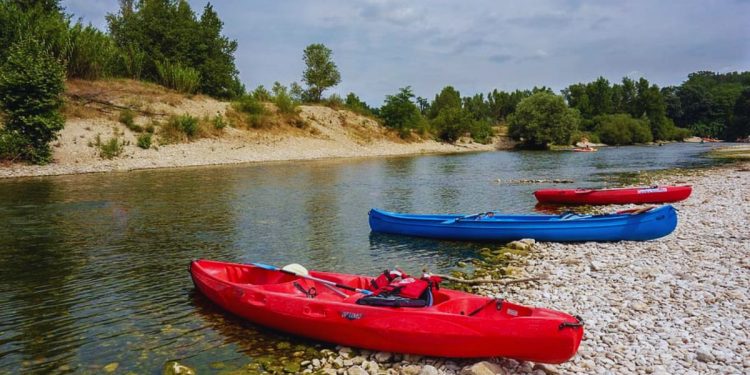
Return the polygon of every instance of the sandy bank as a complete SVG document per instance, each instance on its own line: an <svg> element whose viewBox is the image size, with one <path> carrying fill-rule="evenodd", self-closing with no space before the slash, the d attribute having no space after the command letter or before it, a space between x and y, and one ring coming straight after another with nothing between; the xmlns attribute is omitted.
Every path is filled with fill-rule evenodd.
<svg viewBox="0 0 750 375"><path fill-rule="evenodd" d="M184 143L156 145L146 150L137 147L137 134L116 120L123 109L130 108L136 113L135 123L144 127L153 122L166 121L170 116L187 114L199 118L210 118L227 115L230 104L199 95L187 97L155 85L127 80L107 81L69 81L67 89L66 125L53 145L53 163L41 167L19 163L0 165L0 178L69 174L240 163L331 158L368 157L411 154L486 151L509 147L504 137L494 144L486 145L471 143L446 144L430 140L414 142L403 141L372 118L361 116L346 110L337 110L320 106L299 106L299 116L306 125L302 128L282 124L268 129L260 129L227 127L217 135ZM125 143L123 154L111 160L103 159L94 145L97 135L102 142L116 137Z"/></svg>

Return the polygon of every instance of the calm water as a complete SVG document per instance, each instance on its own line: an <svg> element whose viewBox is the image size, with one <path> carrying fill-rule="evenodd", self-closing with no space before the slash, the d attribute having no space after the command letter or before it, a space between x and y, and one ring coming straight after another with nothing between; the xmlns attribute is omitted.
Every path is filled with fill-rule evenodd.
<svg viewBox="0 0 750 375"><path fill-rule="evenodd" d="M290 342L293 350L304 341L260 329L222 313L194 292L185 267L191 258L207 258L241 262L260 261L280 265L297 262L311 268L356 273L374 273L396 265L415 273L425 266L434 271L449 271L458 260L474 257L481 244L419 240L369 233L367 210L371 207L417 212L476 212L492 209L521 213L531 211L535 203L531 191L552 185L511 185L495 183L496 179L575 179L575 186L603 186L607 178L618 172L692 166L711 162L699 157L710 145L676 144L659 147L604 148L596 153L550 152L504 152L337 161L303 162L4 180L0 184L0 372L93 372L116 361L119 372L158 373L165 362L174 358L197 368L216 372L233 365L242 365L259 356L274 356Z"/></svg>

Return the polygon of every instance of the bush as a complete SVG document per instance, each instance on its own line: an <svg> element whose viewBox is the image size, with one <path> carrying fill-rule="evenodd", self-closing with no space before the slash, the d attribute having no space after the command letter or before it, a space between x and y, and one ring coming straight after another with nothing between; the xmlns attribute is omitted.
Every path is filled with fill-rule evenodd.
<svg viewBox="0 0 750 375"><path fill-rule="evenodd" d="M149 149L151 145L152 141L152 134L150 133L144 133L140 135L139 136L137 140L137 146L143 149Z"/></svg>
<svg viewBox="0 0 750 375"><path fill-rule="evenodd" d="M165 86L176 90L183 93L191 94L196 92L200 84L200 74L196 69L177 63L171 63L167 61L155 62L160 83Z"/></svg>
<svg viewBox="0 0 750 375"><path fill-rule="evenodd" d="M186 114L175 118L176 123L178 128L183 132L190 138L191 138L197 134L199 124L198 119Z"/></svg>
<svg viewBox="0 0 750 375"><path fill-rule="evenodd" d="M10 132L0 129L0 160L15 161L23 158L26 153L26 149L30 142L17 132Z"/></svg>
<svg viewBox="0 0 750 375"><path fill-rule="evenodd" d="M338 95L336 94L332 94L327 98L322 100L322 104L323 104L328 107L336 110L341 109L345 104L344 100Z"/></svg>
<svg viewBox="0 0 750 375"><path fill-rule="evenodd" d="M266 110L263 104L252 95L244 95L237 100L233 103L233 107L237 110L244 113L252 115L261 115L266 113Z"/></svg>
<svg viewBox="0 0 750 375"><path fill-rule="evenodd" d="M160 134L164 144L170 143L174 143L192 139L198 134L199 127L199 123L198 119L187 114L180 116L172 116L161 129Z"/></svg>
<svg viewBox="0 0 750 375"><path fill-rule="evenodd" d="M459 107L446 107L440 111L438 115L431 121L432 128L437 132L438 137L442 140L449 142L454 142L466 133L470 131L472 124L472 120L468 112L464 111Z"/></svg>
<svg viewBox="0 0 750 375"><path fill-rule="evenodd" d="M124 109L126 110L121 111L119 118L119 122L125 125L129 129L137 133L140 133L144 131L143 127L134 123L134 117L135 115L133 111L129 109Z"/></svg>
<svg viewBox="0 0 750 375"><path fill-rule="evenodd" d="M59 111L63 105L62 94L64 90L64 68L43 46L38 40L26 38L11 46L7 54L7 58L0 68L0 103L5 114L5 130L15 134L13 143L23 138L28 141L28 147L24 147L22 158L43 165L51 160L50 142L57 138L57 132L63 128L65 122Z"/></svg>
<svg viewBox="0 0 750 375"><path fill-rule="evenodd" d="M224 119L221 115L217 115L213 120L213 125L214 129L220 130L225 128L227 125L227 124L224 120Z"/></svg>
<svg viewBox="0 0 750 375"><path fill-rule="evenodd" d="M271 93L262 85L260 85L249 95L256 100L261 102L266 101L266 102L271 100Z"/></svg>
<svg viewBox="0 0 750 375"><path fill-rule="evenodd" d="M124 150L124 143L120 141L117 137L114 137L105 142L102 143L100 138L97 134L97 145L100 151L100 156L103 158L110 159L110 160L122 154Z"/></svg>
<svg viewBox="0 0 750 375"><path fill-rule="evenodd" d="M577 110L568 107L562 97L547 92L541 91L520 101L514 113L509 116L509 135L516 140L521 140L526 147L537 148L547 148L549 144L569 144L573 132L577 130L580 122L580 115Z"/></svg>
<svg viewBox="0 0 750 375"><path fill-rule="evenodd" d="M471 125L470 132L473 139L477 142L484 144L486 144L490 142L494 133L491 122L488 120L473 120Z"/></svg>
<svg viewBox="0 0 750 375"><path fill-rule="evenodd" d="M278 82L275 82L272 89L274 94L273 101L277 107L280 113L289 115L290 114L296 114L296 103L292 99L288 92L286 87L282 85Z"/></svg>
<svg viewBox="0 0 750 375"><path fill-rule="evenodd" d="M594 118L597 124L596 131L602 143L613 145L626 145L636 143L650 143L653 139L648 120L644 118L640 119L636 119L627 114L616 114L614 115L604 115Z"/></svg>

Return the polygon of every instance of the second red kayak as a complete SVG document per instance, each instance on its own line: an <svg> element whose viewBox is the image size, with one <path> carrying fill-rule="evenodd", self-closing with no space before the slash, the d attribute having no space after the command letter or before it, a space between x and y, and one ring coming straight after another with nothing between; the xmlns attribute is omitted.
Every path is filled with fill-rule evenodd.
<svg viewBox="0 0 750 375"><path fill-rule="evenodd" d="M535 191L534 195L540 203L573 204L588 204L592 205L613 204L625 204L664 203L681 201L689 197L692 191L692 186L661 186L622 188L604 189L544 189Z"/></svg>

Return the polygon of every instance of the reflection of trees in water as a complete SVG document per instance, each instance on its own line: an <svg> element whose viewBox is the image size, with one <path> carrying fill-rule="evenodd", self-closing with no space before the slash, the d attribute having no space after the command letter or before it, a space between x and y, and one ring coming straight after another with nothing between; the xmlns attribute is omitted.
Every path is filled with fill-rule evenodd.
<svg viewBox="0 0 750 375"><path fill-rule="evenodd" d="M22 371L49 373L68 363L82 344L81 331L72 315L76 304L75 292L69 284L83 262L75 258L73 249L66 245L66 236L71 232L70 223L60 211L48 208L48 204L56 200L55 184L49 180L44 179L0 186L1 205L9 208L4 211L2 219L7 225L0 226L0 282L7 287L7 292L0 293L3 302L0 311L3 318L3 349L0 353L0 365L8 361L15 361L10 366Z"/></svg>

